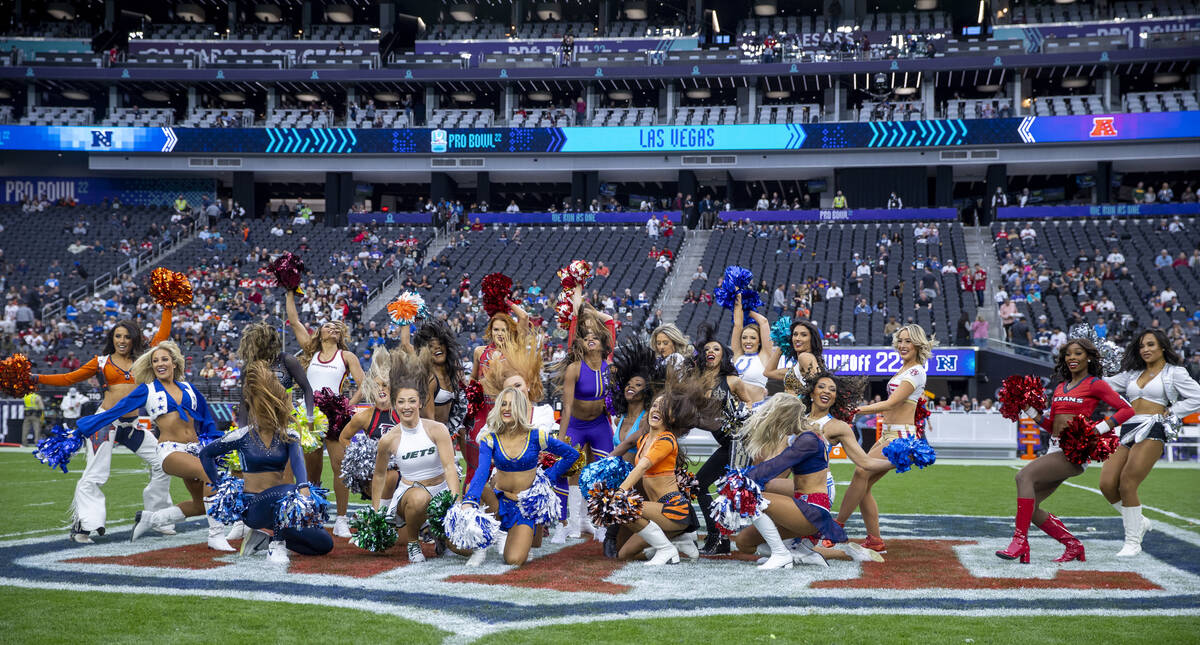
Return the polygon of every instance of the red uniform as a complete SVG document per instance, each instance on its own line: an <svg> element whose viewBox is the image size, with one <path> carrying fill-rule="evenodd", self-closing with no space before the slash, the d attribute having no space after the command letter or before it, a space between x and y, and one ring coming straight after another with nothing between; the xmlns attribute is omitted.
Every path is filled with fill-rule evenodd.
<svg viewBox="0 0 1200 645"><path fill-rule="evenodd" d="M1082 414L1089 419L1099 403L1103 402L1116 410L1111 416L1104 419L1111 428L1117 428L1134 415L1134 411L1127 401L1117 393L1101 378L1089 376L1073 387L1069 387L1069 383L1060 383L1055 389L1051 400L1050 413L1042 417L1041 426L1052 432L1054 418L1061 414L1071 415Z"/></svg>

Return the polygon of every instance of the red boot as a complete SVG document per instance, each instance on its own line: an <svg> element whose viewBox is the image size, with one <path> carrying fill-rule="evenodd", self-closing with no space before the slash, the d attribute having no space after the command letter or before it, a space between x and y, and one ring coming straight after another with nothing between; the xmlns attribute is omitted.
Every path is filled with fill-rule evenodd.
<svg viewBox="0 0 1200 645"><path fill-rule="evenodd" d="M1060 542L1066 547L1063 555L1053 561L1063 563L1077 560L1082 562L1086 561L1084 546L1065 526L1061 520L1049 513L1047 519L1038 527L1043 531Z"/></svg>
<svg viewBox="0 0 1200 645"><path fill-rule="evenodd" d="M1021 564L1028 564L1030 560L1030 550L1027 538L1028 528L1031 522L1035 500L1030 498L1017 498L1017 514L1015 520L1015 528L1012 541L1005 550L997 551L995 555L1006 560L1020 559Z"/></svg>

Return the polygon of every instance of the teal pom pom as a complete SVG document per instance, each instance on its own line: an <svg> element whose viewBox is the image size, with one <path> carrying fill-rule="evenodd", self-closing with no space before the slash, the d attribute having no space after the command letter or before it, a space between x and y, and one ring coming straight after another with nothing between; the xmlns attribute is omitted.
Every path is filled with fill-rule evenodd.
<svg viewBox="0 0 1200 645"><path fill-rule="evenodd" d="M446 538L446 533L444 525L446 515L451 507L456 503L457 498L450 490L443 490L433 497L427 506L427 521L431 532L435 537L442 538Z"/></svg>
<svg viewBox="0 0 1200 645"><path fill-rule="evenodd" d="M789 316L785 316L776 320L771 326L770 335L772 341L781 351L785 358L795 358L795 351L791 344L791 334L792 318Z"/></svg>
<svg viewBox="0 0 1200 645"><path fill-rule="evenodd" d="M586 492L591 490L597 484L601 484L606 488L617 489L633 469L633 465L618 457L607 457L585 465L580 474L580 490Z"/></svg>
<svg viewBox="0 0 1200 645"><path fill-rule="evenodd" d="M246 502L244 494L244 479L227 476L221 479L214 487L214 493L204 499L208 508L207 514L223 524L231 524L241 520L246 507Z"/></svg>
<svg viewBox="0 0 1200 645"><path fill-rule="evenodd" d="M398 537L396 529L387 523L385 513L371 508L356 512L350 523L350 528L356 532L349 542L357 547L364 549L373 553L379 553L388 549L398 541Z"/></svg>
<svg viewBox="0 0 1200 645"><path fill-rule="evenodd" d="M53 469L60 469L64 474L68 472L67 466L73 454L81 448L85 440L81 433L77 430L61 425L56 425L50 430L49 435L39 441L32 454L40 461Z"/></svg>

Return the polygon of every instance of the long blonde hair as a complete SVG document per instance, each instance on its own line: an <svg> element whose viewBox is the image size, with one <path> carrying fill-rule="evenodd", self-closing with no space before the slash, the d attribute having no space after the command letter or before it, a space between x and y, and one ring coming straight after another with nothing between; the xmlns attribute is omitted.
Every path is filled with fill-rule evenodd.
<svg viewBox="0 0 1200 645"><path fill-rule="evenodd" d="M136 381L140 384L150 383L156 380L152 365L153 354L160 349L168 352L174 365L172 380L181 381L185 373L185 359L179 347L175 342L168 340L163 340L135 360L130 371Z"/></svg>
<svg viewBox="0 0 1200 645"><path fill-rule="evenodd" d="M246 365L243 377L242 397L247 407L248 417L260 430L269 430L276 437L285 442L295 441L295 437L284 431L290 420L292 409L290 398L266 361L254 360Z"/></svg>
<svg viewBox="0 0 1200 645"><path fill-rule="evenodd" d="M739 434L742 440L745 452L755 463L775 456L782 448L788 435L797 434L815 428L814 424L806 419L807 407L798 397L785 393L779 393L774 395L758 408L743 426Z"/></svg>
<svg viewBox="0 0 1200 645"><path fill-rule="evenodd" d="M529 398L531 402L541 401L544 396L544 388L542 378L543 361L542 348L543 339L542 334L525 332L507 339L497 347L501 357L497 363L493 363L484 373L481 383L485 394L495 397L505 388L504 384L511 376L518 375L524 379L529 389Z"/></svg>
<svg viewBox="0 0 1200 645"><path fill-rule="evenodd" d="M651 346L653 347L656 337L660 334L664 335L672 344L676 353L686 357L692 355L692 347L687 338L679 328L674 323L667 323L656 328L650 335Z"/></svg>
<svg viewBox="0 0 1200 645"><path fill-rule="evenodd" d="M332 324L340 327L340 333L338 336L337 347L339 351L349 351L348 343L349 329L347 325L341 321L329 321L320 326L315 333L310 334L310 342L303 346L299 359L301 363L306 369L313 359L322 349L321 332L321 327L327 324Z"/></svg>
<svg viewBox="0 0 1200 645"><path fill-rule="evenodd" d="M237 351L238 358L246 365L256 360L261 360L270 363L275 362L283 350L282 340L278 331L268 324L260 322L247 325L243 330Z"/></svg>
<svg viewBox="0 0 1200 645"><path fill-rule="evenodd" d="M378 393L383 392L391 393L388 388L392 358L391 353L381 345L376 347L372 355L371 362L364 377L364 383L362 384L363 400L371 405L375 405Z"/></svg>
<svg viewBox="0 0 1200 645"><path fill-rule="evenodd" d="M487 416L486 423L490 431L497 435L511 433L530 432L533 428L531 421L531 409L529 399L515 387L507 387L502 390L495 400L496 402ZM501 417L501 406L506 395L512 395L512 407L511 411L513 418L511 423L506 424Z"/></svg>
<svg viewBox="0 0 1200 645"><path fill-rule="evenodd" d="M929 360L932 354L932 350L939 343L933 338L928 336L922 327L916 324L908 324L901 327L894 332L892 344L893 348L897 347L899 334L902 332L907 331L914 346L917 350L917 362L923 364Z"/></svg>

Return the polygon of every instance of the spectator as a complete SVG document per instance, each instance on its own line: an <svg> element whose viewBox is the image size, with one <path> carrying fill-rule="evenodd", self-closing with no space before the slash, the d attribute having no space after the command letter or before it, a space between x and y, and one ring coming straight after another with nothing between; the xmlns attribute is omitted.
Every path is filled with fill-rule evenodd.
<svg viewBox="0 0 1200 645"><path fill-rule="evenodd" d="M940 295L941 286L938 277L934 275L927 265L923 270L920 280L921 288L921 293L931 300Z"/></svg>
<svg viewBox="0 0 1200 645"><path fill-rule="evenodd" d="M1184 252L1179 252L1175 259L1171 264L1172 268L1180 268L1188 266L1188 259Z"/></svg>
<svg viewBox="0 0 1200 645"><path fill-rule="evenodd" d="M1160 270L1171 266L1172 262L1172 258L1171 257L1166 249L1162 249L1159 254L1154 260L1156 269Z"/></svg>
<svg viewBox="0 0 1200 645"><path fill-rule="evenodd" d="M987 282L987 272L979 263L975 263L972 278L973 289L975 293L977 307L983 307Z"/></svg>
<svg viewBox="0 0 1200 645"><path fill-rule="evenodd" d="M848 209L848 203L846 198L841 190L837 190L832 202L832 209L843 210Z"/></svg>
<svg viewBox="0 0 1200 645"><path fill-rule="evenodd" d="M1022 208L1026 207L1029 204L1031 197L1030 191L1028 187L1024 187L1022 191L1018 198L1018 206Z"/></svg>
<svg viewBox="0 0 1200 645"><path fill-rule="evenodd" d="M586 103L581 96L576 99L574 108L575 114L575 125L580 126L584 125L586 117Z"/></svg>
<svg viewBox="0 0 1200 645"><path fill-rule="evenodd" d="M1167 182L1163 182L1157 194L1157 202L1170 203L1174 198L1174 193Z"/></svg>
<svg viewBox="0 0 1200 645"><path fill-rule="evenodd" d="M891 343L891 339L896 330L900 328L900 325L894 316L889 316L887 322L884 327L883 331L886 337L887 342Z"/></svg>
<svg viewBox="0 0 1200 645"><path fill-rule="evenodd" d="M1067 343L1067 337L1064 331L1060 327L1054 326L1050 339L1050 351L1057 356L1058 351Z"/></svg>
<svg viewBox="0 0 1200 645"><path fill-rule="evenodd" d="M1125 258L1117 246L1113 246L1109 254L1106 256L1105 261L1110 264L1115 266L1119 266L1125 264Z"/></svg>
<svg viewBox="0 0 1200 645"><path fill-rule="evenodd" d="M23 445L34 445L41 439L45 408L44 401L38 393L33 392L23 396L24 408L24 418L22 426L22 437Z"/></svg>
<svg viewBox="0 0 1200 645"><path fill-rule="evenodd" d="M830 287L826 290L825 295L825 300L831 300L836 298L840 298L844 295L842 290L836 283L832 283Z"/></svg>
<svg viewBox="0 0 1200 645"><path fill-rule="evenodd" d="M1023 315L1016 312L1013 316L1014 321L1009 329L1011 341L1017 348L1017 353L1026 356L1030 355L1029 349L1033 343L1033 334L1030 326L1024 319Z"/></svg>
<svg viewBox="0 0 1200 645"><path fill-rule="evenodd" d="M707 281L708 277L702 265L698 265L691 278L693 281L700 280Z"/></svg>
<svg viewBox="0 0 1200 645"><path fill-rule="evenodd" d="M1026 222L1024 228L1021 229L1020 234L1020 238L1022 242L1029 242L1031 243L1036 242L1037 236L1037 232L1032 226L1032 222Z"/></svg>
<svg viewBox="0 0 1200 645"><path fill-rule="evenodd" d="M854 310L855 315L869 314L873 313L873 309L866 298L860 298Z"/></svg>
<svg viewBox="0 0 1200 645"><path fill-rule="evenodd" d="M510 200L510 202L506 209L506 213L519 213L521 212L519 207L514 200Z"/></svg>
<svg viewBox="0 0 1200 645"><path fill-rule="evenodd" d="M988 339L989 325L982 313L976 315L975 321L971 323L971 337L975 345L980 348L986 348Z"/></svg>
<svg viewBox="0 0 1200 645"><path fill-rule="evenodd" d="M893 210L903 209L903 204L902 200L895 191L892 191L888 199L887 204L887 208Z"/></svg>
<svg viewBox="0 0 1200 645"><path fill-rule="evenodd" d="M996 190L991 199L991 206L993 211L999 207L1003 207L1008 205L1008 199L1007 195L1004 191L1003 187L997 186Z"/></svg>
<svg viewBox="0 0 1200 645"><path fill-rule="evenodd" d="M175 212L180 215L186 214L189 210L187 201L182 194L179 194L173 204Z"/></svg>
<svg viewBox="0 0 1200 645"><path fill-rule="evenodd" d="M657 238L659 235L660 225L657 217L652 215L650 219L646 223L646 227L647 235L651 238Z"/></svg>
<svg viewBox="0 0 1200 645"><path fill-rule="evenodd" d="M1000 306L999 313L1001 317L1001 321L1006 333L1006 337L1011 341L1012 331L1012 326L1015 322L1018 315L1017 307L1014 300L1008 299Z"/></svg>

